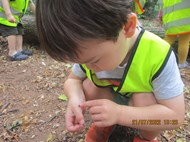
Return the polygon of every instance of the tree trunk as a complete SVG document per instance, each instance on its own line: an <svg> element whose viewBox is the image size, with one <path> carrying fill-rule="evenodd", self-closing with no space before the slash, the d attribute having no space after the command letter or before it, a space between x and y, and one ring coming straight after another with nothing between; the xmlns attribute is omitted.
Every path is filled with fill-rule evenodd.
<svg viewBox="0 0 190 142"><path fill-rule="evenodd" d="M159 0L147 0L147 2L146 2L144 7L145 11L143 15L144 15L148 18L154 18L155 16L155 7L158 1Z"/></svg>
<svg viewBox="0 0 190 142"><path fill-rule="evenodd" d="M34 16L26 15L22 18L23 24L23 28L24 26L25 33L23 37L23 42L29 44L34 45L38 45L39 43L37 36L37 32L36 25L35 17Z"/></svg>

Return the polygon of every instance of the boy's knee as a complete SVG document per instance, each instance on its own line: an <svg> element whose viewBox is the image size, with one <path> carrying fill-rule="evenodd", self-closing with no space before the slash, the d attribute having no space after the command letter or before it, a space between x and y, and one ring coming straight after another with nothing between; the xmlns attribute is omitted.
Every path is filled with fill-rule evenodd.
<svg viewBox="0 0 190 142"><path fill-rule="evenodd" d="M131 100L132 98L131 102L132 101L133 106L141 107L142 106L147 106L152 105L157 103L156 99L153 93L135 93L133 94Z"/></svg>
<svg viewBox="0 0 190 142"><path fill-rule="evenodd" d="M90 81L92 80L86 79L84 80L82 86L83 84L83 90L85 94L87 100L88 100L92 99L93 93L94 95L97 87L92 83L94 82Z"/></svg>
<svg viewBox="0 0 190 142"><path fill-rule="evenodd" d="M91 80L87 79L86 78L83 82L83 89L86 99L87 100L102 99L106 99L113 100L113 95L111 94L111 90L108 88L100 88L95 85Z"/></svg>

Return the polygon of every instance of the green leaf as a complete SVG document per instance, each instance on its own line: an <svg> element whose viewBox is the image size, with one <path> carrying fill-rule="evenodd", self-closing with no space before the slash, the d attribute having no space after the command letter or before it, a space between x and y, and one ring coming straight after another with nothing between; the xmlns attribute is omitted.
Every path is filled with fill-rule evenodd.
<svg viewBox="0 0 190 142"><path fill-rule="evenodd" d="M50 133L49 132L47 139L47 141L45 142L52 142L54 140L54 136Z"/></svg>
<svg viewBox="0 0 190 142"><path fill-rule="evenodd" d="M177 142L186 142L186 140L182 138L180 138L175 141Z"/></svg>
<svg viewBox="0 0 190 142"><path fill-rule="evenodd" d="M60 94L62 95L59 95L58 99L62 100L63 101L67 101L68 100L67 96L64 95L64 94Z"/></svg>
<svg viewBox="0 0 190 142"><path fill-rule="evenodd" d="M189 120L190 118L190 112L187 112L186 114L188 118Z"/></svg>

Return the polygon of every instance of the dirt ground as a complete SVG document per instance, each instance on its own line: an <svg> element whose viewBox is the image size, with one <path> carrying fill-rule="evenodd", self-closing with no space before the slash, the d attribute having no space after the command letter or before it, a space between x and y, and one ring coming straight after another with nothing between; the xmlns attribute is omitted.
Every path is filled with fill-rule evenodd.
<svg viewBox="0 0 190 142"><path fill-rule="evenodd" d="M58 97L63 93L63 84L70 70L71 64L59 63L53 60L43 52L41 50L37 50L38 47L27 45L24 47L33 50L34 55L27 60L19 62L10 62L7 56L7 48L1 44L0 49L0 142L84 142L84 135L90 123L90 119L86 115L86 129L81 133L69 133L65 128L64 114L67 102L59 99ZM190 142L190 91L190 68L187 68L180 71L185 85L185 91L186 112L184 125L177 129L172 131L165 131L159 136L159 140L163 142ZM128 142L129 140L124 130L125 128L118 127L110 141L115 142Z"/></svg>

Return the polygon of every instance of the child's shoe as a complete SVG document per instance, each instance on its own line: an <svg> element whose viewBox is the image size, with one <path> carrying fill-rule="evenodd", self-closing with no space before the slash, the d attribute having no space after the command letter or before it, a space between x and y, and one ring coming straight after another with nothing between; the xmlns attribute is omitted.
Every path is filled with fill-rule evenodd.
<svg viewBox="0 0 190 142"><path fill-rule="evenodd" d="M22 50L21 52L23 55L32 56L32 51L26 50Z"/></svg>
<svg viewBox="0 0 190 142"><path fill-rule="evenodd" d="M158 140L157 139L151 140L147 141L149 140L146 140L142 139L137 136L135 136L133 140L133 142L158 142Z"/></svg>
<svg viewBox="0 0 190 142"><path fill-rule="evenodd" d="M10 60L13 61L18 61L25 60L29 57L26 55L24 55L20 52L18 52L12 56L10 56Z"/></svg>
<svg viewBox="0 0 190 142"><path fill-rule="evenodd" d="M112 131L114 126L104 127L99 127L95 126L95 125L93 122L92 124L88 131L87 132L85 140L85 142L107 142L107 139L108 141L110 135Z"/></svg>
<svg viewBox="0 0 190 142"><path fill-rule="evenodd" d="M179 69L185 68L190 65L189 64L186 60L186 62L182 64L178 64Z"/></svg>

